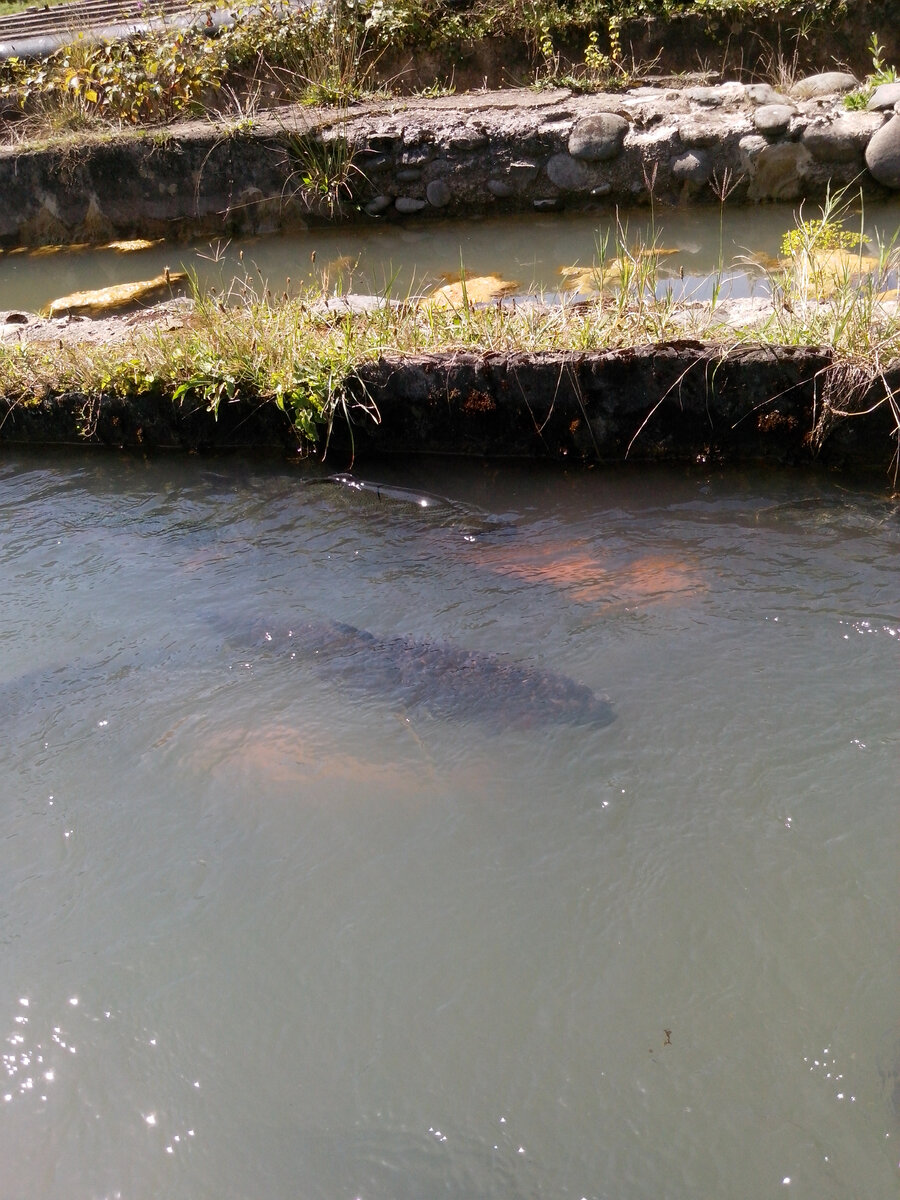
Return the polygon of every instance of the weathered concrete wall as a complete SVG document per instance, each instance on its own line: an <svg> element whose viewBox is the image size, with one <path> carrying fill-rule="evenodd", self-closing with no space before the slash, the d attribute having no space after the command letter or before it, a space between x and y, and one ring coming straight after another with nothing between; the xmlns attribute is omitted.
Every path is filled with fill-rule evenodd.
<svg viewBox="0 0 900 1200"><path fill-rule="evenodd" d="M377 407L382 421L377 425L363 418L353 426L357 454L435 452L593 462L697 461L801 463L818 457L827 462L887 467L897 447L893 414L886 402L868 416L818 423L831 384L844 382L827 347L748 347L734 351L696 342L675 342L631 349L588 353L422 355L412 358L385 358L362 367L349 391ZM836 391L857 412L885 397L883 380L851 397ZM887 374L888 387L900 386L900 365ZM347 435L336 425L338 445Z"/></svg>
<svg viewBox="0 0 900 1200"><path fill-rule="evenodd" d="M587 463L678 461L805 463L817 458L832 465L888 469L897 446L893 414L885 402L866 415L820 423L831 384L841 384L833 397L862 413L884 398L886 387L900 389L900 365L883 379L848 397L845 379L826 348L752 347L734 351L694 342L677 342L626 350L586 353L421 355L411 358L386 358L364 365L346 383L353 435L342 420L335 421L330 450L332 461L396 454L432 453L540 459ZM17 404L0 401L0 444L94 443L152 450L274 447L296 454L297 444L284 415L251 399L221 406L217 420L199 403L176 404L167 396L142 396L134 400L71 393ZM376 424L359 403L376 406L381 420Z"/></svg>
<svg viewBox="0 0 900 1200"><path fill-rule="evenodd" d="M900 122L889 94L872 111L848 112L841 105L840 90L853 86L853 77L805 80L788 96L777 95L769 85L732 83L676 89L643 85L620 94L574 95L567 91L509 91L359 105L342 114L295 109L231 130L204 122L125 137L92 140L74 149L0 150L0 246L101 241L130 236L230 236L294 228L306 221L438 214L460 216L482 212L574 210L649 203L714 203L727 191L729 203L823 198L827 190L851 184L874 196L898 195L900 184ZM318 192L304 191L303 180L315 167L341 158L344 145L353 158L334 213Z"/></svg>

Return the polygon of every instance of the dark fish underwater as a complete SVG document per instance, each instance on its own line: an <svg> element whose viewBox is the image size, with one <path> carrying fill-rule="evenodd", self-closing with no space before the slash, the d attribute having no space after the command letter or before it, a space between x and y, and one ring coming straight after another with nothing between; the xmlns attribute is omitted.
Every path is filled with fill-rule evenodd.
<svg viewBox="0 0 900 1200"><path fill-rule="evenodd" d="M499 655L405 637L380 638L372 633L340 622L308 622L285 628L253 626L251 642L258 650L281 653L313 665L322 674L350 690L362 691L442 719L477 721L492 729L527 728L556 724L601 728L611 724L615 715L609 702L566 675L533 667Z"/></svg>

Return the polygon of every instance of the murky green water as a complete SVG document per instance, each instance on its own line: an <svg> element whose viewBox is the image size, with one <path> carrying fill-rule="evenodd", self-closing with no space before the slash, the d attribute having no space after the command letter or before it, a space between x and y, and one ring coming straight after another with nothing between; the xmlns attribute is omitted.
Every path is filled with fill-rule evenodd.
<svg viewBox="0 0 900 1200"><path fill-rule="evenodd" d="M135 254L119 254L112 250L42 255L0 254L0 308L39 309L53 299L73 292L159 276L165 268L189 270L201 284L227 291L237 275L260 294L269 286L275 294L303 283L322 283L331 291L389 294L399 298L435 287L464 269L468 277L495 273L517 284L521 293L540 292L552 297L563 286L562 268L590 268L601 256L614 257L617 241L632 248L653 242L668 252L659 262L661 288L682 299L709 300L715 286L718 296L764 294L768 287L762 271L746 261L749 254L777 257L782 236L796 224L798 207L782 205L726 209L721 220L718 208L707 206L657 210L652 218L647 209L601 216L564 214L464 221L387 223L228 243L168 244ZM889 242L900 229L900 204L869 205L864 213L847 216L846 227L854 232L863 229L871 240L870 249ZM820 216L817 206L805 206L802 217Z"/></svg>
<svg viewBox="0 0 900 1200"><path fill-rule="evenodd" d="M577 473L419 463L378 472L382 480L451 497L457 506L418 511L390 497L383 504L274 465L6 455L0 465L0 706L4 728L0 822L1 1195L7 1200L323 1198L377 1200L503 1197L787 1197L892 1200L900 1161L897 920L900 602L900 514L876 489L803 474ZM502 729L482 715L438 717L359 665L359 681L301 653L293 660L244 634L257 616L269 624L337 619L391 638L443 641L568 676L609 697L616 719L603 729L531 720Z"/></svg>

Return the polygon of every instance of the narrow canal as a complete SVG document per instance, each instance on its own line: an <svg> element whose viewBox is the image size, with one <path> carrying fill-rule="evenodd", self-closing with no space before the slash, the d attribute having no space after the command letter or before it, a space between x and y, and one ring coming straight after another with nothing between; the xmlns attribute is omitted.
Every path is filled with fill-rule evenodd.
<svg viewBox="0 0 900 1200"><path fill-rule="evenodd" d="M777 270L782 238L800 220L820 216L817 206L775 205L721 210L712 206L633 211L602 215L561 215L375 224L313 230L288 236L190 244L163 243L135 253L106 249L61 250L56 248L0 254L0 308L37 311L56 297L163 274L164 268L188 271L202 287L228 293L235 280L246 280L257 295L307 285L323 286L330 293L354 292L405 297L430 290L465 273L468 278L492 275L509 284L513 294L541 294L552 299L561 293L590 292L597 286L591 270L599 263L613 264L620 246L637 256L653 245L658 249L658 292L689 300L768 294L768 273ZM879 245L889 245L900 230L900 204L894 202L847 214L844 227L869 238L865 253L877 254Z"/></svg>
<svg viewBox="0 0 900 1200"><path fill-rule="evenodd" d="M305 480L281 466L6 454L0 469L0 698L4 803L0 812L1 1191L4 1197L76 1200L117 1197L415 1200L530 1197L848 1197L894 1200L900 1136L896 885L900 514L874 487L812 474L657 470L572 473L417 462L381 471L380 482L448 498L418 508L402 490L379 495ZM578 724L541 703L561 675L607 700L613 721ZM337 620L374 633L338 662L317 654L316 633ZM436 643L469 651L466 693L421 648ZM496 669L497 655L533 680L534 706L520 712ZM411 691L371 646L386 646L431 688ZM288 654L264 637L287 623L303 634Z"/></svg>

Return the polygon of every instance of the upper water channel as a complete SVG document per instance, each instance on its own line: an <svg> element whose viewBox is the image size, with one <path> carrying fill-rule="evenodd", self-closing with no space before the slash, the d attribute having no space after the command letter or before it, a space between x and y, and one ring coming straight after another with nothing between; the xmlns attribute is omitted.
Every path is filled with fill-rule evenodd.
<svg viewBox="0 0 900 1200"><path fill-rule="evenodd" d="M271 1200L777 1197L894 1200L900 1153L897 920L900 603L900 515L879 480L855 483L812 474L664 470L577 472L420 462L381 468L362 489L277 464L6 454L0 464L0 710L4 726L0 820L1 1193L5 1200Z"/></svg>
<svg viewBox="0 0 900 1200"><path fill-rule="evenodd" d="M112 249L68 249L54 247L0 255L0 308L37 311L56 297L161 275L165 268L188 271L202 288L215 287L219 293L228 293L237 278L261 296L268 287L276 295L303 285L324 286L327 292L389 295L397 299L431 290L450 279L494 275L509 283L511 293L542 295L550 299L580 286L589 291L596 285L590 271L600 262L614 262L619 246L633 253L652 245L659 249L657 294L695 301L769 294L769 271L777 269L782 237L799 221L820 217L819 207L783 205L735 208L695 205L676 209L638 210L601 215L557 215L354 225L265 238L190 244L163 243L137 253L124 254ZM877 254L879 245L889 245L900 230L900 203L872 205L846 216L845 228L867 236L866 254Z"/></svg>

